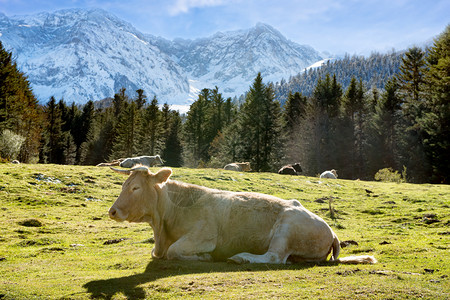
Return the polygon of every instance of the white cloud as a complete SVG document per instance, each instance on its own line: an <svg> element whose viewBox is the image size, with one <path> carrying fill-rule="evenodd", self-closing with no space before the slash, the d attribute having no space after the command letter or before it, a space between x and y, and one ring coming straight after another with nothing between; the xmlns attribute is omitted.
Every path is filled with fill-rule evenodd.
<svg viewBox="0 0 450 300"><path fill-rule="evenodd" d="M190 9L195 8L207 7L218 6L225 4L229 3L228 2L223 0L177 0L173 5L169 7L169 13L173 16L184 13L187 13Z"/></svg>

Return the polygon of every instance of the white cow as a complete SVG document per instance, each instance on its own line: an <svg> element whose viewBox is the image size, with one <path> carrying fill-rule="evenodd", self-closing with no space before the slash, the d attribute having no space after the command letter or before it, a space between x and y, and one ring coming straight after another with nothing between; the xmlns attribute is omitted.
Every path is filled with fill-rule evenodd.
<svg viewBox="0 0 450 300"><path fill-rule="evenodd" d="M109 210L109 216L116 221L148 222L153 229L155 242L155 247L151 253L154 258L187 260L218 261L226 260L237 263L272 263L283 264L289 261L298 262L302 261L313 262L325 261L331 252L331 260L346 263L376 263L375 257L369 256L353 256L338 260L340 245L336 235L323 219L304 208L297 200L284 200L273 196L256 193L223 191L171 180L172 169L163 168L153 175L146 167L139 167L131 170L123 170L112 169L117 172L130 175L123 185L121 194Z"/></svg>
<svg viewBox="0 0 450 300"><path fill-rule="evenodd" d="M224 166L225 171L226 170L237 171L249 171L251 170L249 162L244 162L240 163L236 162L235 163L231 163Z"/></svg>
<svg viewBox="0 0 450 300"><path fill-rule="evenodd" d="M163 163L159 155L155 155L157 156L141 156L137 157L127 158L120 162L120 166L126 168L131 168L137 165L141 165L151 167L157 165L162 165Z"/></svg>
<svg viewBox="0 0 450 300"><path fill-rule="evenodd" d="M338 176L336 170L332 169L331 171L324 171L320 176L320 178L326 178L337 179Z"/></svg>

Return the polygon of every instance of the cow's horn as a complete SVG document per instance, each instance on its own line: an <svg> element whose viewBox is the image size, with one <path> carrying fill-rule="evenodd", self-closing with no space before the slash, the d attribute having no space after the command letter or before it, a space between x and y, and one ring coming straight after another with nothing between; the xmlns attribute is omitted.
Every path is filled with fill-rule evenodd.
<svg viewBox="0 0 450 300"><path fill-rule="evenodd" d="M131 170L128 170L118 169L110 167L110 169L117 173L126 175L130 175L131 174Z"/></svg>
<svg viewBox="0 0 450 300"><path fill-rule="evenodd" d="M144 171L148 172L149 171L147 167L145 166L140 166L133 168L130 170L131 172L138 171Z"/></svg>

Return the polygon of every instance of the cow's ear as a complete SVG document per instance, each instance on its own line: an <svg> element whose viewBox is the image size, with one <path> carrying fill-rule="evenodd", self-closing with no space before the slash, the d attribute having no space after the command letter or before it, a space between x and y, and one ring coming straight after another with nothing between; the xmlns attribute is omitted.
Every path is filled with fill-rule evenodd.
<svg viewBox="0 0 450 300"><path fill-rule="evenodd" d="M167 181L171 175L172 174L172 170L169 168L162 168L162 169L158 171L155 175L155 176L157 183L162 183Z"/></svg>

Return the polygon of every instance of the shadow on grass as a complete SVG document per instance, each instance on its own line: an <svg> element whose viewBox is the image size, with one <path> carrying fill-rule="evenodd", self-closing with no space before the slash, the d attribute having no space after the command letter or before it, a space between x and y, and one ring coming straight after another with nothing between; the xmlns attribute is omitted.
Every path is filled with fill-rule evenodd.
<svg viewBox="0 0 450 300"><path fill-rule="evenodd" d="M272 270L299 270L312 267L319 264L299 264L285 265L251 264L238 265L222 262L206 263L208 262L186 261L152 260L147 266L145 271L141 274L103 280L97 280L86 283L83 287L86 288L91 298L110 299L117 293L121 293L129 299L146 299L146 293L144 289L141 285L163 278L188 274L195 274L221 272L263 271ZM322 265L332 266L332 263L326 263Z"/></svg>

